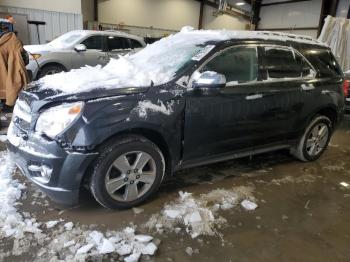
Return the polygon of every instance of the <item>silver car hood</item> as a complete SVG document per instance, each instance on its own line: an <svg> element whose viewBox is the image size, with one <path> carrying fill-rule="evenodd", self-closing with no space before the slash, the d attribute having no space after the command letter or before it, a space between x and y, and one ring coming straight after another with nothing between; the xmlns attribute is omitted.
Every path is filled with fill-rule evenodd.
<svg viewBox="0 0 350 262"><path fill-rule="evenodd" d="M45 45L25 45L24 48L27 52L32 53L32 54L37 53L52 52L61 50L61 49L54 47L51 46L47 44L43 44Z"/></svg>

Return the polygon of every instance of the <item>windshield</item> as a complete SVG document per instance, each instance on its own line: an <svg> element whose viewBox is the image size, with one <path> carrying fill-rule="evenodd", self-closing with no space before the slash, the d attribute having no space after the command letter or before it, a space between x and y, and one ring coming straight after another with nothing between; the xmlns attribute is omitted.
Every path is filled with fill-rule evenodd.
<svg viewBox="0 0 350 262"><path fill-rule="evenodd" d="M49 45L53 47L60 48L65 48L70 46L75 43L85 35L85 33L84 32L72 31L70 32L69 32L60 36L52 41L47 45Z"/></svg>

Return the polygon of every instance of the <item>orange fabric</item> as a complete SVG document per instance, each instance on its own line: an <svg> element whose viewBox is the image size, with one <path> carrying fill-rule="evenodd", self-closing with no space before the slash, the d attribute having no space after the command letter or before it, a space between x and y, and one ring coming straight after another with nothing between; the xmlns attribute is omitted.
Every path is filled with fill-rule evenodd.
<svg viewBox="0 0 350 262"><path fill-rule="evenodd" d="M23 47L20 41L19 41L14 33L6 33L0 37L0 99L5 99L8 106L13 106L21 89L25 87L28 82L27 72L21 54Z"/></svg>

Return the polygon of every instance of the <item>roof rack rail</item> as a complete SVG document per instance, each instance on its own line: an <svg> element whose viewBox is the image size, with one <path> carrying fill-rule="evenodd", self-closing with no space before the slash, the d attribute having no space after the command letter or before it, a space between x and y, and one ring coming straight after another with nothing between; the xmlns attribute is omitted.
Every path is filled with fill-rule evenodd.
<svg viewBox="0 0 350 262"><path fill-rule="evenodd" d="M282 36L280 37L290 38L291 40L295 39L295 40L299 39L300 40L306 40L314 42L319 42L315 39L311 37L287 33L278 32L264 31L257 31L258 33L259 34L271 36Z"/></svg>

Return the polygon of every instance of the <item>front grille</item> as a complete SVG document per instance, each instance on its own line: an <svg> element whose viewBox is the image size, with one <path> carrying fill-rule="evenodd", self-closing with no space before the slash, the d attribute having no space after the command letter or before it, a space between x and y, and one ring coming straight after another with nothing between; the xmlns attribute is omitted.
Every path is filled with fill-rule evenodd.
<svg viewBox="0 0 350 262"><path fill-rule="evenodd" d="M30 106L23 100L18 99L14 108L12 121L16 127L23 131L29 131L30 129L32 118Z"/></svg>

